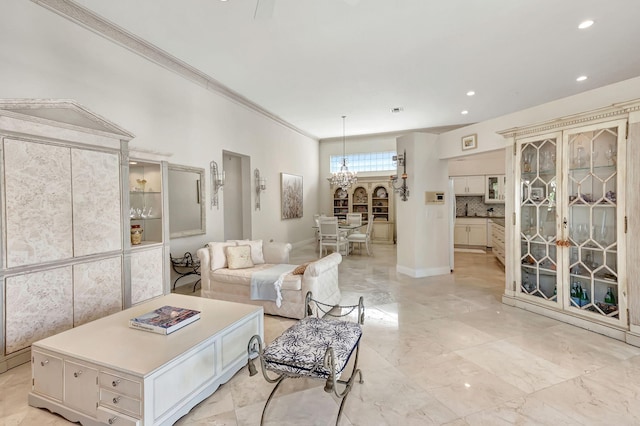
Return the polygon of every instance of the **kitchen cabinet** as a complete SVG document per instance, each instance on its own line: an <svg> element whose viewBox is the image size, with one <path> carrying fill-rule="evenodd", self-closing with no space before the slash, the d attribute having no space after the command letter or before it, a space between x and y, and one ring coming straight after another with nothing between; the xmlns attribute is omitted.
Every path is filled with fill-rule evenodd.
<svg viewBox="0 0 640 426"><path fill-rule="evenodd" d="M454 189L455 195L468 196L474 196L478 195L483 196L485 193L485 176L455 176L451 178L453 179Z"/></svg>
<svg viewBox="0 0 640 426"><path fill-rule="evenodd" d="M483 218L457 218L454 227L454 245L461 246L477 246L486 247L487 241L487 219Z"/></svg>
<svg viewBox="0 0 640 426"><path fill-rule="evenodd" d="M495 203L499 203L504 204L506 197L506 175L490 175L486 177L486 187L484 203L488 204Z"/></svg>
<svg viewBox="0 0 640 426"><path fill-rule="evenodd" d="M491 224L492 251L495 256L497 260L501 262L504 267L505 263L505 229L503 224L495 222L490 220Z"/></svg>

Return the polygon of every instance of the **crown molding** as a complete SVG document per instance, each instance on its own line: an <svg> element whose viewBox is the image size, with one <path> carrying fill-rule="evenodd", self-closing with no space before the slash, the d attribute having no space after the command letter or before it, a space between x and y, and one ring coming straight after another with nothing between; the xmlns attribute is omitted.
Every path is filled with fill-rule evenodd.
<svg viewBox="0 0 640 426"><path fill-rule="evenodd" d="M640 100L634 100L625 102L618 103L602 108L594 110L562 117L548 121L520 127L516 127L496 132L506 138L516 138L529 135L568 129L574 127L582 126L586 123L595 123L604 122L627 117L632 113L640 111Z"/></svg>
<svg viewBox="0 0 640 426"><path fill-rule="evenodd" d="M295 126L227 87L208 75L184 62L158 47L135 35L71 0L30 0L33 2L83 27L176 74L234 102L241 105L302 135L318 141L316 136L310 134Z"/></svg>

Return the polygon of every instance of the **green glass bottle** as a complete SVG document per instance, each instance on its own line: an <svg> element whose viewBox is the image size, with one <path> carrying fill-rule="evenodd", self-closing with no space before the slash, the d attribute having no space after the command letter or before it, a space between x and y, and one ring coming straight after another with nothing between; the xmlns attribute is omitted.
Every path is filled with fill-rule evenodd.
<svg viewBox="0 0 640 426"><path fill-rule="evenodd" d="M581 296L580 298L581 302L581 306L584 306L588 304L589 302L589 298L587 289L583 288L581 288Z"/></svg>
<svg viewBox="0 0 640 426"><path fill-rule="evenodd" d="M608 287L608 289L604 299L604 302L607 304L614 305L616 304L616 300L611 288L612 287Z"/></svg>

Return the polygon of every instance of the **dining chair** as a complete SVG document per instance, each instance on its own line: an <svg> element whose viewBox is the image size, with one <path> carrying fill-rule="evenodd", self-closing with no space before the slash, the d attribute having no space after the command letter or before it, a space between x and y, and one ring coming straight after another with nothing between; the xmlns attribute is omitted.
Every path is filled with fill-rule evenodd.
<svg viewBox="0 0 640 426"><path fill-rule="evenodd" d="M369 220L367 224L366 231L365 233L355 232L348 235L347 239L350 245L353 244L355 245L357 242L360 252L362 243L366 244L367 253L370 257L371 253L369 246L371 239L371 235L373 224L373 220Z"/></svg>
<svg viewBox="0 0 640 426"><path fill-rule="evenodd" d="M339 228L337 220L319 220L320 246L320 250L319 257L322 257L324 250L329 247L333 247L336 252L346 255L348 255L349 243L345 235Z"/></svg>
<svg viewBox="0 0 640 426"><path fill-rule="evenodd" d="M362 213L348 213L346 217L347 223L353 225L362 225Z"/></svg>

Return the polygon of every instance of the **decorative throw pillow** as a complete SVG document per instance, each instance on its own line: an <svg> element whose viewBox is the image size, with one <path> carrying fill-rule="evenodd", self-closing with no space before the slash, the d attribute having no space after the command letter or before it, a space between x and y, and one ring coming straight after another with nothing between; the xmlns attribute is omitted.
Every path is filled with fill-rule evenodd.
<svg viewBox="0 0 640 426"><path fill-rule="evenodd" d="M231 246L226 248L226 251L228 266L229 269L241 269L250 268L254 266L254 265L251 259L251 247L247 245L242 245L240 246Z"/></svg>
<svg viewBox="0 0 640 426"><path fill-rule="evenodd" d="M310 263L311 262L306 262L308 263L304 263L296 267L292 272L293 275L303 275L307 267Z"/></svg>
<svg viewBox="0 0 640 426"><path fill-rule="evenodd" d="M236 246L235 242L230 241L228 242L209 242L208 244L211 261L210 264L210 270L213 271L223 268L227 267L227 260L225 251L225 247Z"/></svg>
<svg viewBox="0 0 640 426"><path fill-rule="evenodd" d="M261 264L265 263L263 252L263 240L229 240L236 242L238 246L243 245L247 245L251 247L251 258L254 265Z"/></svg>

